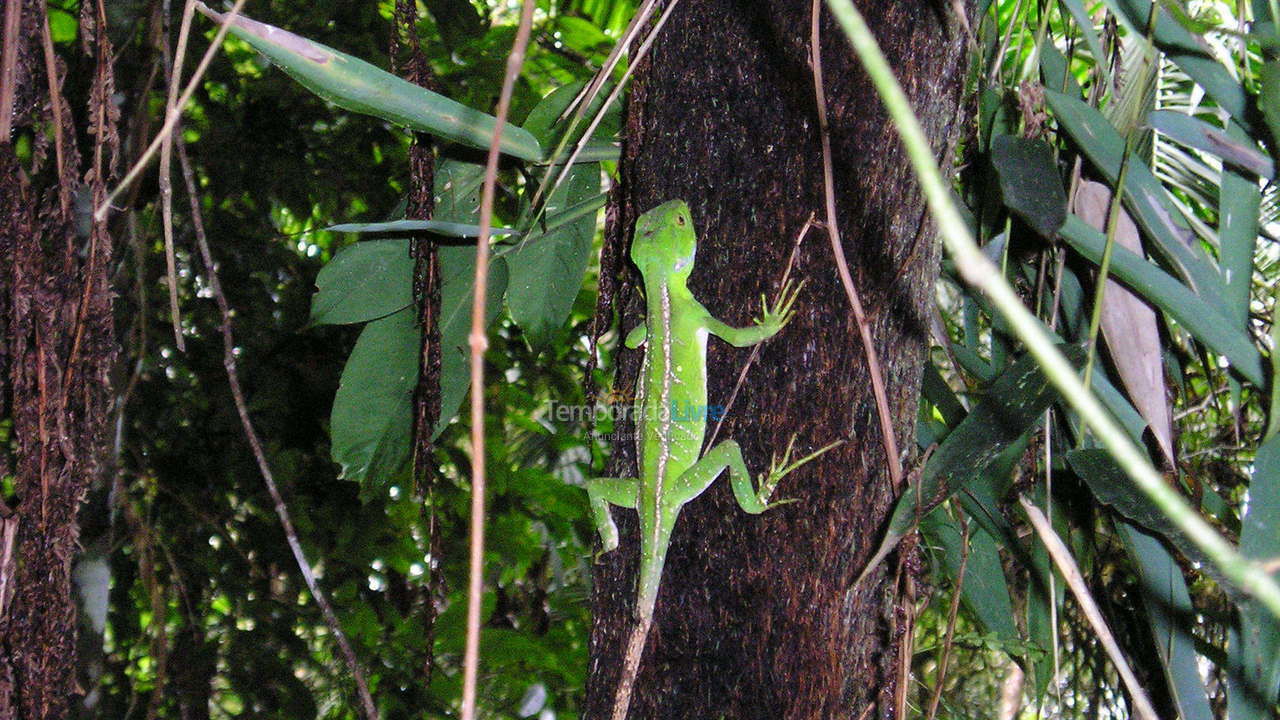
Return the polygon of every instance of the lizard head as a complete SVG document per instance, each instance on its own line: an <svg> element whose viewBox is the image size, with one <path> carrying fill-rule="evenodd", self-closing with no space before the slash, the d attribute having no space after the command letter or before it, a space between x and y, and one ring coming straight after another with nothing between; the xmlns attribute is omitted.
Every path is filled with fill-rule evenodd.
<svg viewBox="0 0 1280 720"><path fill-rule="evenodd" d="M683 277L687 279L692 271L697 242L693 226L690 208L683 200L671 200L644 213L637 219L634 239L631 250L631 258L644 274L656 273Z"/></svg>

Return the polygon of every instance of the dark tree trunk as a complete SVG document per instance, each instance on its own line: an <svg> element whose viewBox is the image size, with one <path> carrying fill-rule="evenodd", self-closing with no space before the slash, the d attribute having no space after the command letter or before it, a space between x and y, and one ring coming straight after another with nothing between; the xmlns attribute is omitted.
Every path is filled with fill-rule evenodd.
<svg viewBox="0 0 1280 720"><path fill-rule="evenodd" d="M795 433L798 450L808 451L845 436L851 441L784 480L775 497L799 500L754 518L739 510L723 477L681 514L669 554L656 614L632 704L631 718L891 718L902 629L891 562L855 590L851 585L872 551L895 495L881 442L866 361L826 234L813 232L799 253L795 275L806 282L795 320L777 337L764 345L717 438L739 441L749 466L758 475ZM682 198L691 205L700 241L692 290L716 317L738 326L750 324L762 292L774 295L794 239L811 212L823 219L822 160L812 76L808 60L810 5L792 0L685 0L672 16L637 76L628 107L621 185L615 196L609 256L624 257L636 215L666 200ZM910 449L938 255L933 228L895 132L842 34L828 16L823 21L822 46L833 147L838 217L850 270L872 323L900 448ZM962 83L964 36L946 1L860 3L941 156L950 148ZM631 620L637 558L634 512L618 511L624 544L597 566L586 718L607 717ZM710 404L724 406L749 352L712 341L708 361ZM642 312L629 265L619 297L629 329ZM629 435L619 435L611 472L634 475L635 460ZM619 386L633 386L640 354L620 352Z"/></svg>
<svg viewBox="0 0 1280 720"><path fill-rule="evenodd" d="M108 375L116 355L111 299L112 243L103 223L91 222L77 207L76 192L95 207L103 202L115 162L117 146L111 47L105 36L104 6L98 2L83 2L80 31L87 57L89 101L78 130L58 89L51 93L40 42L45 21L44 2L28 1L12 8L18 22L5 28L4 45L15 44L17 62L0 64L0 85L14 89L10 132L0 133L0 309L3 315L0 419L11 421L15 452L11 457L8 438L0 448L0 475L13 475L13 492L0 499L0 702L0 720L40 720L68 718L77 692L75 685L77 623L71 583L72 564L78 552L77 512L93 480L104 477L106 428L111 395ZM23 134L32 145L29 163L18 160L10 141ZM82 164L76 145L86 131L95 143Z"/></svg>

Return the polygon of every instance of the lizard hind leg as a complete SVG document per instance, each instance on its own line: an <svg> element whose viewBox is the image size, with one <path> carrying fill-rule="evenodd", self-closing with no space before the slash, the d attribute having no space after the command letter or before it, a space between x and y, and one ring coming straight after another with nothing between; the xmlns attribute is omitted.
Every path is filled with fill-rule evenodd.
<svg viewBox="0 0 1280 720"><path fill-rule="evenodd" d="M596 557L616 549L619 544L618 530L609 509L610 504L626 508L635 509L638 503L639 480L635 478L592 478L587 481L586 486L595 525L602 541L602 546Z"/></svg>
<svg viewBox="0 0 1280 720"><path fill-rule="evenodd" d="M688 502L702 493L725 468L729 470L731 486L738 504L747 513L758 514L779 503L769 503L770 499L779 482L786 475L838 445L843 441L838 441L820 449L795 462L790 461L795 440L793 436L780 462L775 455L768 471L761 476L757 487L746 467L738 444L731 440L724 441L707 451L700 460L679 476L676 484L681 504Z"/></svg>

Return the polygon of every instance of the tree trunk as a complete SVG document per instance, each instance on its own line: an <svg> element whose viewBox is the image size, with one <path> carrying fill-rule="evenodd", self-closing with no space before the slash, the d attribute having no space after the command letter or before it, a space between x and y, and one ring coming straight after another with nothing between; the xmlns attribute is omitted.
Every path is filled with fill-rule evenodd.
<svg viewBox="0 0 1280 720"><path fill-rule="evenodd" d="M71 585L72 564L78 552L78 510L93 479L103 477L111 368L116 355L111 300L112 243L103 223L92 222L78 206L76 194L83 187L83 200L95 207L104 201L118 146L111 61L113 51L105 36L105 9L100 2L83 2L80 32L91 72L84 128L77 128L59 89L50 93L49 70L40 46L45 20L44 2L30 0L4 8L15 21L4 28L4 44L16 48L15 61L0 63L0 86L12 89L12 105L0 101L0 112L8 111L0 138L0 323L0 420L12 421L13 455L7 436L0 450L0 476L13 479L0 501L0 710L0 720L39 720L68 718L76 695L76 614ZM83 166L76 146L86 130L95 143ZM20 136L31 142L29 159L20 158L10 143Z"/></svg>
<svg viewBox="0 0 1280 720"><path fill-rule="evenodd" d="M847 437L850 441L785 479L774 497L798 500L753 517L739 510L723 477L685 509L675 529L657 608L631 707L631 718L892 718L901 644L910 632L899 612L893 560L857 588L852 585L879 540L897 489L891 485L863 350L826 233L815 229L800 250L793 276L806 282L795 318L753 364L716 440L736 439L753 473L760 474L794 434L798 453ZM810 4L793 0L686 0L675 11L637 74L629 102L620 186L614 199L608 257L625 258L636 216L664 201L681 197L691 205L700 245L691 288L713 315L737 327L750 324L762 293L774 296L794 241L809 214L825 218L821 145L809 58ZM914 448L914 424L938 254L932 225L894 129L844 37L829 16L823 18L822 53L832 143L838 220L853 279L870 318L900 449ZM939 152L946 157L955 130L963 69L964 34L945 1L860 3ZM584 718L608 717L631 617L638 555L633 511L615 511L623 532L622 547L597 564L590 672ZM708 352L709 404L725 406L749 352L712 341ZM642 313L634 270L623 259L623 327L633 327ZM615 435L611 475L634 475L634 447L628 426ZM634 387L639 352L619 352L619 388Z"/></svg>

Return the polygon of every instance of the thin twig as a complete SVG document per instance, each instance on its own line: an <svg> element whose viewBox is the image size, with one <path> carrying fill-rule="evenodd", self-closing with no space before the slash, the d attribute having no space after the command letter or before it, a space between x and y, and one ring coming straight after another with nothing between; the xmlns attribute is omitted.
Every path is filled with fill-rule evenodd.
<svg viewBox="0 0 1280 720"><path fill-rule="evenodd" d="M221 321L220 329L223 342L223 364L239 418L293 555L308 588L314 598L355 682L364 720L377 720L378 714L363 671L356 655L340 624L336 614L320 586L302 548L288 509L279 490L257 433L250 418L238 373L231 319L231 309L221 285L204 229L198 191L184 141L179 137L177 141L178 157L191 207L191 219L198 248L208 276L209 286L219 310Z"/></svg>
<svg viewBox="0 0 1280 720"><path fill-rule="evenodd" d="M208 66L247 0L236 0L232 8L222 17L221 26L206 51L182 94L179 98L174 112L167 112L165 122L155 137L119 184L95 210L93 219L100 221L105 218L111 207L111 203L136 179L159 148L164 138L174 131L181 116L182 111L199 85Z"/></svg>
<svg viewBox="0 0 1280 720"><path fill-rule="evenodd" d="M51 110L53 117L53 129L55 152L56 174L59 179L64 176L65 158L63 122L63 101L60 93L56 57L53 46L48 18L47 5L41 5L45 9L42 25L42 42ZM59 182L60 208L64 217L70 217L73 188L69 184ZM15 5L21 4L15 1Z"/></svg>
<svg viewBox="0 0 1280 720"><path fill-rule="evenodd" d="M821 0L812 0L811 23L811 37L812 68L823 156L824 188L826 219L826 227L837 266L838 273L855 317L864 350L877 410L882 441L894 490L900 492L903 478L903 467L894 432L892 418L883 376L883 369L878 359L871 328L847 265L840 234L836 210L834 175L820 47L820 14Z"/></svg>
<svg viewBox="0 0 1280 720"><path fill-rule="evenodd" d="M740 389L743 385L749 369L758 357L761 351L761 344L756 344L748 358L741 368L734 386L705 445L707 447L712 447L720 430L734 403ZM812 212L798 233L780 281L779 287L785 288L790 277L791 271L798 254L798 250L803 240L814 224L814 216Z"/></svg>
<svg viewBox="0 0 1280 720"><path fill-rule="evenodd" d="M15 79L22 10L24 3L17 0L8 0L5 10L3 38L3 49L0 53L0 143L8 144L11 140L11 127L16 85Z"/></svg>
<svg viewBox="0 0 1280 720"><path fill-rule="evenodd" d="M481 197L479 225L480 235L477 241L474 293L469 343L470 349L472 457L471 461L472 489L470 532L469 584L461 720L474 720L479 657L480 614L483 594L483 564L485 513L484 357L488 344L486 333L486 301L489 261L489 247L501 136L509 113L514 86L522 68L529 39L536 0L524 0L519 24L511 52L507 59L504 81L495 114L496 118L493 137L489 148Z"/></svg>
<svg viewBox="0 0 1280 720"><path fill-rule="evenodd" d="M1019 502L1030 520L1041 541L1068 585L1103 647L1115 666L1130 695L1136 717L1140 720L1158 720L1158 716L1146 694L1123 655L1119 646L1088 589L1083 577L1069 550L1055 532L1042 512L1023 496L1019 496Z"/></svg>
<svg viewBox="0 0 1280 720"><path fill-rule="evenodd" d="M158 180L162 206L162 218L167 276L169 287L170 313L176 348L181 352L185 352L185 343L181 328L175 253L173 237L171 169L173 133L161 133L161 140L159 176ZM183 12L176 51L171 51L169 40L169 2L164 2L164 9L162 54L164 63L169 74L166 104L166 117L177 113L177 100L189 31L194 11L194 0L187 0Z"/></svg>

